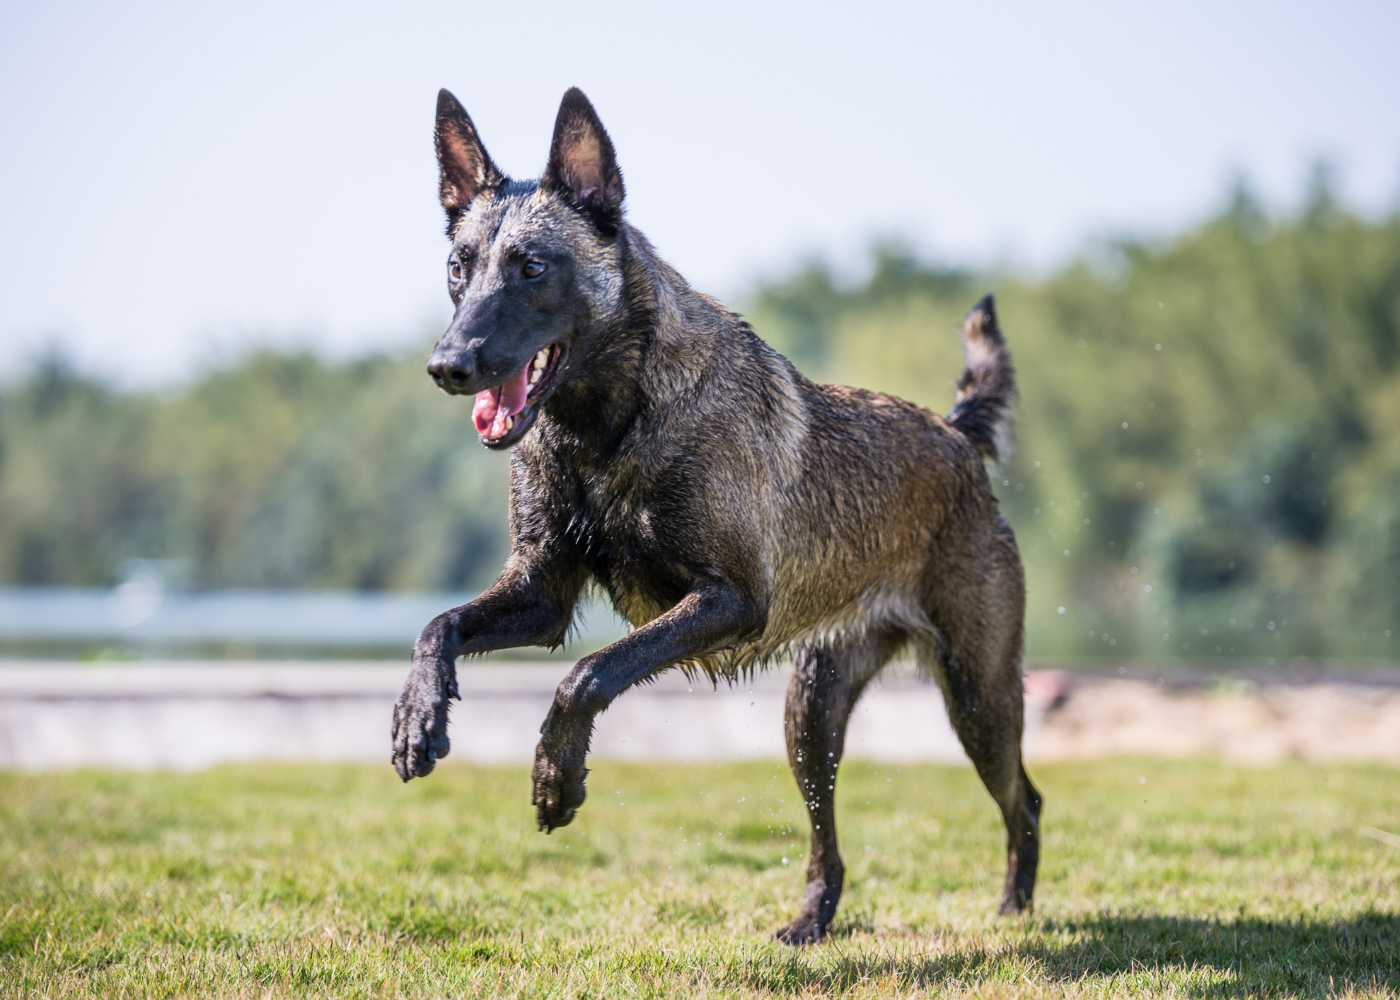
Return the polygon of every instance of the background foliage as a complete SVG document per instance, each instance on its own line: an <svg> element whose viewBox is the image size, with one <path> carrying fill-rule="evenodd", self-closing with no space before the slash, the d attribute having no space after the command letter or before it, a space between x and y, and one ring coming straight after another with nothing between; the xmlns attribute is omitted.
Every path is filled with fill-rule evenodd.
<svg viewBox="0 0 1400 1000"><path fill-rule="evenodd" d="M817 262L758 290L745 309L756 329L815 379L885 389L946 413L961 362L956 330L975 298L993 289L1021 376L1016 452L995 481L1023 547L1030 580L1029 642L1031 655L1199 656L1396 655L1400 629L1400 215L1370 222L1346 212L1319 183L1297 216L1269 219L1242 189L1219 217L1171 241L1111 243L1044 279L930 267L890 246L876 249L869 279L848 287ZM203 586L441 589L483 587L504 559L507 459L477 445L467 406L435 391L416 356L331 364L309 355L261 353L170 393L113 392L52 357L0 394L0 581L11 584L105 584L130 557L187 559Z"/></svg>

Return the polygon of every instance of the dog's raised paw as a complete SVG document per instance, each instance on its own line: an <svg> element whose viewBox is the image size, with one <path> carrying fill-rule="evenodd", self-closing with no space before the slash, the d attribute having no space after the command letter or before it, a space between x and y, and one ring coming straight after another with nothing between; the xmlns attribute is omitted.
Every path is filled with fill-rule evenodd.
<svg viewBox="0 0 1400 1000"><path fill-rule="evenodd" d="M585 777L587 773L587 768L565 768L556 765L549 760L540 748L537 752L533 773L533 793L532 802L536 808L539 829L546 833L569 824L586 797Z"/></svg>
<svg viewBox="0 0 1400 1000"><path fill-rule="evenodd" d="M450 741L447 735L447 698L430 695L426 697L417 684L410 681L395 706L393 717L392 742L392 762L400 778L406 782L412 778L425 776L433 770L437 761L447 756L450 750Z"/></svg>

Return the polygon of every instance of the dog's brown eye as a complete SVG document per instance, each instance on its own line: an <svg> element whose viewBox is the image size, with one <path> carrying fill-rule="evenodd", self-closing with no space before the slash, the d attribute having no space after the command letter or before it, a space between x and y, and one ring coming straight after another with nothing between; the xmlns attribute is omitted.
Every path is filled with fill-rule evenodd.
<svg viewBox="0 0 1400 1000"><path fill-rule="evenodd" d="M449 271L450 275L453 280L461 280L463 272L462 265L458 261L453 261L449 267Z"/></svg>
<svg viewBox="0 0 1400 1000"><path fill-rule="evenodd" d="M547 267L544 263L537 261L527 261L522 268L522 275L526 278L535 278L542 274Z"/></svg>

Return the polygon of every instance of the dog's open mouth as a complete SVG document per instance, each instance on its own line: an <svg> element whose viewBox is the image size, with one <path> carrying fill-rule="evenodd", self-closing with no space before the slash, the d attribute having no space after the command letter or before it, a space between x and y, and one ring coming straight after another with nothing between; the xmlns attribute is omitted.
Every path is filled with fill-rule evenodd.
<svg viewBox="0 0 1400 1000"><path fill-rule="evenodd" d="M555 380L563 354L561 345L555 344L536 353L522 370L501 386L477 393L473 409L473 419L483 444L489 447L498 447L513 443L523 435L537 414L537 407Z"/></svg>

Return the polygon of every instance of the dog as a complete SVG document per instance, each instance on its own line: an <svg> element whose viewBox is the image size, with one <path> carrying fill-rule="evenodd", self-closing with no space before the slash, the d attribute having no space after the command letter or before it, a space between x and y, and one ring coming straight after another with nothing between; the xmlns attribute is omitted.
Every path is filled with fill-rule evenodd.
<svg viewBox="0 0 1400 1000"><path fill-rule="evenodd" d="M415 642L411 671L393 713L392 760L403 781L428 774L448 752L448 704L458 696L454 659L512 647L562 645L585 587L599 586L631 626L628 636L578 662L557 689L534 757L532 800L543 832L569 824L585 798L585 761L595 717L627 689L673 667L730 683L784 656L794 663L784 711L787 753L813 827L800 913L775 936L794 946L822 939L836 910L845 875L835 832L834 784L850 712L863 690L897 651L908 647L944 694L952 725L1006 822L1008 864L1000 912L1011 915L1031 908L1038 860L1041 798L1022 765L1024 575L1015 538L990 487L987 465L1003 457L1015 376L990 295L970 311L962 333L966 367L947 418L900 399L857 388L813 384L720 303L692 288L623 217L624 188L612 141L584 93L570 88L561 101L545 171L539 181L510 180L491 160L465 110L446 89L438 95L435 141L449 240L448 289L456 310L426 369L444 392L473 397L474 426L487 449L512 449L509 523L512 549L500 577L476 600L434 618Z"/></svg>

